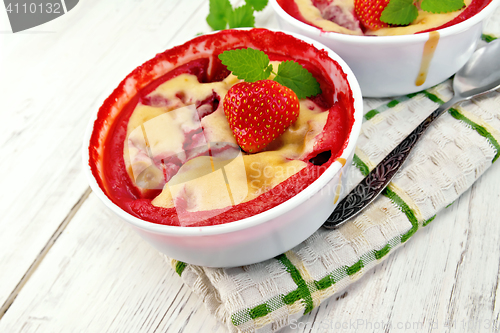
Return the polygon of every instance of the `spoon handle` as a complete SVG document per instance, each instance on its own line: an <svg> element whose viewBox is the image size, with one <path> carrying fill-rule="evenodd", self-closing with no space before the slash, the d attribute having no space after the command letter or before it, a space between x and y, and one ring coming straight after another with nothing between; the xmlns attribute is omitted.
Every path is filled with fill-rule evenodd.
<svg viewBox="0 0 500 333"><path fill-rule="evenodd" d="M333 212L322 226L329 229L338 227L352 217L358 214L382 192L406 160L412 149L416 143L432 122L451 106L460 100L455 95L451 100L439 107L433 112L423 121L398 145L338 204Z"/></svg>

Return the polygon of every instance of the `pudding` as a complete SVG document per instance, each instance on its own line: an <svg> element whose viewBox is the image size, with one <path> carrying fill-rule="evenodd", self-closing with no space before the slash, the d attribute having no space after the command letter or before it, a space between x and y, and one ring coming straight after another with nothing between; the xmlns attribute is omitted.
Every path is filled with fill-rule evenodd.
<svg viewBox="0 0 500 333"><path fill-rule="evenodd" d="M260 29L247 30L230 30L198 37L184 44L161 53L132 72L103 104L94 125L89 148L89 165L99 186L110 200L126 212L143 220L164 225L191 227L215 225L235 221L264 212L290 199L315 181L344 152L354 121L354 101L351 89L339 64L332 60L327 53L286 34ZM264 51L275 68L281 61L294 60L312 73L323 91L317 96L301 99L298 119L262 151L251 154L240 149L233 135L225 115L222 101L231 87L240 82L221 62L218 57L224 51L244 47L250 47Z"/></svg>
<svg viewBox="0 0 500 333"><path fill-rule="evenodd" d="M335 32L352 35L377 35L381 36L404 35L426 32L443 28L459 23L473 16L489 4L492 0L464 0L465 7L459 10L445 13L435 13L427 12L419 8L417 18L408 25L402 26L393 25L374 30L366 27L360 21L355 11L354 0L277 0L278 4L290 15L302 22L325 31Z"/></svg>

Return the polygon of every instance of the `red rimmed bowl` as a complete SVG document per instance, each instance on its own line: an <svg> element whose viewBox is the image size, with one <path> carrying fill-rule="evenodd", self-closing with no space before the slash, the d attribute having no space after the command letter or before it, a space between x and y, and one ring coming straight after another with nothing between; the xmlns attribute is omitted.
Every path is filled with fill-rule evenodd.
<svg viewBox="0 0 500 333"><path fill-rule="evenodd" d="M215 267L228 267L250 264L271 258L288 250L302 242L319 228L333 210L343 192L342 183L353 156L356 140L359 135L362 119L362 99L360 89L352 72L339 56L318 42L299 35L261 29L243 29L239 30L227 30L197 37L181 45L161 53L135 70L125 78L91 119L84 138L83 157L85 172L94 193L117 215L129 224L146 240L163 253L172 258L192 264ZM187 64L197 61L207 62L207 76L214 80L223 79L217 77L220 67L217 56L223 50L251 47L299 61L310 62L321 73L331 89L326 91L336 107L342 106L346 116L347 132L340 149L332 154L327 168L302 190L286 197L286 201L278 198L276 204L259 211L254 211L246 216L243 212L235 221L228 218L227 223L188 227L169 225L169 217L141 215L123 203L127 200L120 197L122 183L114 183L116 169L105 162L104 156L116 132L117 120L130 103L134 102L142 89ZM247 211L242 206L241 212ZM268 195L267 200L273 200ZM246 206L252 205L252 200Z"/></svg>

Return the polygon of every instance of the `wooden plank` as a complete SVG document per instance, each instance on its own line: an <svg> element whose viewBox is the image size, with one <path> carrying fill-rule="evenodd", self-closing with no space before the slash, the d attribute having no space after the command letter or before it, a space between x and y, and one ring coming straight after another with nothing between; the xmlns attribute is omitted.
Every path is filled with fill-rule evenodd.
<svg viewBox="0 0 500 333"><path fill-rule="evenodd" d="M3 214L0 226L0 304L7 300L21 280L25 284L0 322L0 332L72 332L226 332L225 328L206 312L200 300L190 292L158 253L111 213L91 194L65 229L60 225L88 187L80 172L79 142L91 110L95 110L121 79L136 66L162 50L206 30L207 1L159 1L83 2L66 17L53 21L42 29L55 33L40 34L0 35L0 42L6 51L2 56L0 90L2 94L0 112L5 121L0 124L0 153L8 158L0 160L1 187L10 190L9 196L0 201ZM351 330L352 325L359 325L359 331L377 331L377 325L392 323L386 332L399 332L412 325L408 331L418 331L422 322L425 331L445 331L445 323L455 323L454 331L486 331L487 320L498 320L500 300L498 286L499 259L498 235L500 226L495 221L500 212L498 205L500 170L496 164L468 192L405 245L361 280L325 303L283 332L317 332ZM62 233L35 270L23 277L58 230ZM30 45L32 52L25 52L20 45ZM261 20L273 19L268 10ZM382 100L371 104L375 108Z"/></svg>
<svg viewBox="0 0 500 333"><path fill-rule="evenodd" d="M10 307L17 297L17 296L24 286L25 284L31 277L52 247L78 210L88 197L91 192L90 186L71 210L63 221L55 231L52 236L36 258L14 288L0 309L0 320L3 315Z"/></svg>
<svg viewBox="0 0 500 333"><path fill-rule="evenodd" d="M91 194L22 290L15 301L0 322L0 332L32 331L61 332L126 332L205 331L218 330L219 325L214 318L208 316L200 300L186 287L160 254L142 239L124 222L112 214L95 196Z"/></svg>
<svg viewBox="0 0 500 333"><path fill-rule="evenodd" d="M165 48L178 33L172 26L180 27L191 18L183 14L204 6L205 0L139 2L130 0L117 2L82 2L73 10L60 18L25 33L0 35L2 45L0 114L2 118L0 125L0 172L0 185L4 194L0 204L2 215L0 223L0 308L6 308L6 301L72 208L88 187L81 170L81 140L91 114L95 112L105 98L130 71ZM194 36L201 25L188 25L182 33Z"/></svg>

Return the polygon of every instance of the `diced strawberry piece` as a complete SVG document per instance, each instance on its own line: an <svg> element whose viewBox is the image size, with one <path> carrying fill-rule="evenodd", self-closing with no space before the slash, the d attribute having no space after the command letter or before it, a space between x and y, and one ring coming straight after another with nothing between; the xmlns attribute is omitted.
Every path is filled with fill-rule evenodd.
<svg viewBox="0 0 500 333"><path fill-rule="evenodd" d="M346 6L346 2L342 0L313 0L313 5L320 10L321 16L325 19L333 22L345 28L353 31L357 31L361 32L361 30L358 19L355 15L353 8L349 5Z"/></svg>
<svg viewBox="0 0 500 333"><path fill-rule="evenodd" d="M361 31L359 24L359 21L355 18L354 13L350 12L344 8L336 5L330 5L323 10L322 13L323 18L331 21L347 29L354 31Z"/></svg>

